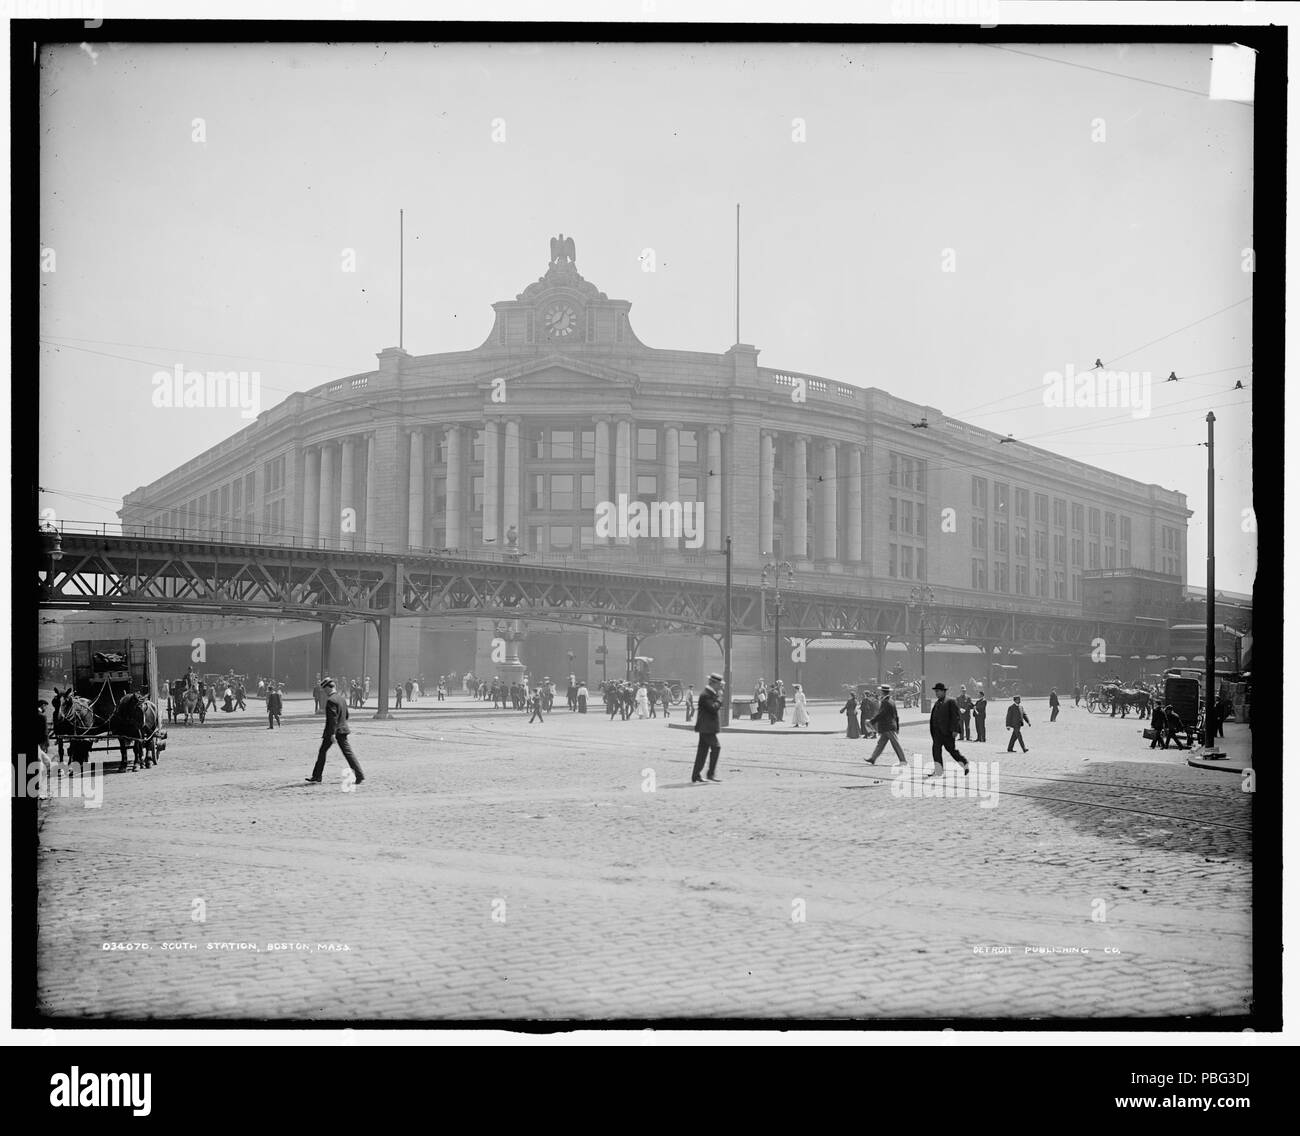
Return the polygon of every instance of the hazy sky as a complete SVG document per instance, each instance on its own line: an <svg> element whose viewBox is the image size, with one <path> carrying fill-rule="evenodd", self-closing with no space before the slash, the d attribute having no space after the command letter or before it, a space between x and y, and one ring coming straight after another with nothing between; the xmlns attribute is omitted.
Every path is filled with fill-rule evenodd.
<svg viewBox="0 0 1300 1136"><path fill-rule="evenodd" d="M295 390L375 367L374 353L397 341L397 211L406 209L406 349L416 354L476 348L491 330L493 301L511 298L546 270L551 235L575 236L579 271L608 295L632 301L632 327L648 346L723 352L734 340L734 205L743 202L742 338L760 348L760 362L887 390L1052 450L1188 494L1190 583L1204 583L1205 411L1216 411L1218 587L1251 591L1256 547L1238 520L1251 501L1251 274L1242 270L1242 250L1252 246L1253 108L1209 98L1209 47L719 45L113 46L48 51L43 60L41 242L56 253L56 271L42 274L41 422L43 503L67 519L113 520L122 494L151 481L247 424L237 410L179 411L153 407L153 373L174 368L260 371L264 410ZM1152 413L1043 407L1043 374L1100 359L1118 369L1152 372ZM357 272L342 272L344 249L356 250Z"/></svg>

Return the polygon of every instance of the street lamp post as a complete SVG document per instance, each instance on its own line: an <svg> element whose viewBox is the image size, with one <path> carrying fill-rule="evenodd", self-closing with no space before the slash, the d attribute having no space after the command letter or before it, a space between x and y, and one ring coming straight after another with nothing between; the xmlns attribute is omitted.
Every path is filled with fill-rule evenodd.
<svg viewBox="0 0 1300 1136"><path fill-rule="evenodd" d="M926 664L925 660L926 644L926 619L935 599L932 587L911 587L908 608L918 612L921 641L920 667L921 673L920 707L923 713L929 709L929 701L926 686Z"/></svg>
<svg viewBox="0 0 1300 1136"><path fill-rule="evenodd" d="M774 618L774 670L773 681L775 685L780 679L780 660L781 650L780 627L781 603L781 580L783 573L788 583L793 583L794 571L789 560L765 564L761 570L760 579L762 588L767 587L769 572L773 578L775 607Z"/></svg>

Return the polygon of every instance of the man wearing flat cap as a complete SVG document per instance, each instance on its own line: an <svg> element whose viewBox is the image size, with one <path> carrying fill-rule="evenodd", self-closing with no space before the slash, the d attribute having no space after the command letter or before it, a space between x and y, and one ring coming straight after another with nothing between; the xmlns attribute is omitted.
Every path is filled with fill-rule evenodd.
<svg viewBox="0 0 1300 1136"><path fill-rule="evenodd" d="M934 769L929 776L943 776L943 751L947 750L962 767L964 774L969 774L969 763L955 748L955 740L962 735L962 719L961 712L955 701L948 698L946 685L941 682L934 685L933 689L937 696L932 707L930 718L930 728Z"/></svg>
<svg viewBox="0 0 1300 1136"><path fill-rule="evenodd" d="M325 677L320 684L322 692L325 696L325 710L326 720L321 744L312 774L306 780L311 783L321 783L328 749L336 741L354 775L356 785L361 784L365 779L361 768L350 746L347 701L341 694L336 692L333 678Z"/></svg>
<svg viewBox="0 0 1300 1136"><path fill-rule="evenodd" d="M694 729L699 736L695 761L692 776L692 783L701 783L706 753L709 758L707 779L712 782L720 782L715 774L720 750L718 739L720 702L722 695L723 677L715 672L708 675L708 685L700 692Z"/></svg>

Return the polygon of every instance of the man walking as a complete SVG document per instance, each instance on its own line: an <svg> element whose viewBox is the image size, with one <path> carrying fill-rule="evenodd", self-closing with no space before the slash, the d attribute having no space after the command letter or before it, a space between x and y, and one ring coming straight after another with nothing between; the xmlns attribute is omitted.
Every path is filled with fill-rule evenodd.
<svg viewBox="0 0 1300 1136"><path fill-rule="evenodd" d="M1074 706L1078 707L1080 703L1081 692L1080 687L1076 684L1073 689Z"/></svg>
<svg viewBox="0 0 1300 1136"><path fill-rule="evenodd" d="M365 779L361 768L350 746L347 703L341 694L336 693L334 681L328 676L320 682L325 698L325 712L326 720L321 744L312 774L306 780L310 783L321 783L327 754L331 745L336 741L354 775L356 785L361 784Z"/></svg>
<svg viewBox="0 0 1300 1136"><path fill-rule="evenodd" d="M1012 731L1007 750L1008 753L1013 752L1015 744L1019 740L1023 752L1028 752L1021 733L1021 727L1031 725L1027 715L1020 704L1020 696L1016 695L1008 708L1006 718L1006 727Z"/></svg>
<svg viewBox="0 0 1300 1136"><path fill-rule="evenodd" d="M694 718L695 712L695 695L693 685L689 685L687 691L685 700L686 714L686 721L689 722Z"/></svg>
<svg viewBox="0 0 1300 1136"><path fill-rule="evenodd" d="M930 730L932 741L932 756L935 767L929 777L943 776L943 750L947 751L961 766L964 774L969 775L969 762L955 748L955 740L961 736L961 713L955 701L948 699L946 685L938 682L932 689L938 696L932 708L930 716Z"/></svg>
<svg viewBox="0 0 1300 1136"><path fill-rule="evenodd" d="M271 682L267 685L265 699L268 721L268 729L272 729L281 724L282 704L282 697L275 682Z"/></svg>
<svg viewBox="0 0 1300 1136"><path fill-rule="evenodd" d="M1059 715L1060 705L1057 689L1053 687L1049 697L1049 704L1051 711L1050 722L1054 723Z"/></svg>
<svg viewBox="0 0 1300 1136"><path fill-rule="evenodd" d="M544 722L543 709L543 701L541 687L532 692L530 702L530 706L532 713L528 725L534 721Z"/></svg>
<svg viewBox="0 0 1300 1136"><path fill-rule="evenodd" d="M890 686L882 685L880 689L881 697L878 712L869 720L878 732L878 740L872 756L866 761L873 766L887 744L891 744L901 765L908 765L906 757L898 738L899 721L897 711L891 697L892 691Z"/></svg>
<svg viewBox="0 0 1300 1136"><path fill-rule="evenodd" d="M1167 749L1167 740L1165 736L1166 720L1166 714L1163 704L1157 700L1153 705L1151 716L1151 728L1152 738L1150 748L1154 749L1158 747Z"/></svg>
<svg viewBox="0 0 1300 1136"><path fill-rule="evenodd" d="M694 730L699 736L691 782L700 783L706 755L709 759L707 779L712 782L720 782L715 773L721 746L718 741L720 701L722 695L723 677L715 672L709 675L708 684L700 694Z"/></svg>
<svg viewBox="0 0 1300 1136"><path fill-rule="evenodd" d="M980 689L973 708L973 716L976 733L975 741L982 743L986 741L986 731L987 701L984 692Z"/></svg>

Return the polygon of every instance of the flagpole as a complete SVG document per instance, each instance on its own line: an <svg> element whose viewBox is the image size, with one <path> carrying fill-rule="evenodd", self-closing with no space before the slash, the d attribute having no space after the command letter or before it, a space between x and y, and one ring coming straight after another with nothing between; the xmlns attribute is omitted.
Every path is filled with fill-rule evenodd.
<svg viewBox="0 0 1300 1136"><path fill-rule="evenodd" d="M404 349L404 210L399 210L399 349Z"/></svg>
<svg viewBox="0 0 1300 1136"><path fill-rule="evenodd" d="M736 208L736 310L735 314L736 334L735 343L740 344L740 203L737 203Z"/></svg>

